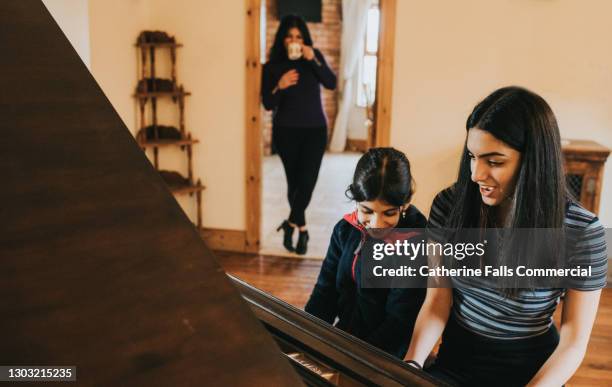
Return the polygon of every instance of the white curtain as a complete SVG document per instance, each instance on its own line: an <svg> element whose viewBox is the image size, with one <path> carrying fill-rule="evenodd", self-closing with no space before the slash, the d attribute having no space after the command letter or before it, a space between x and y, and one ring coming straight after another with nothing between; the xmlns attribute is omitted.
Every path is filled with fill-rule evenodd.
<svg viewBox="0 0 612 387"><path fill-rule="evenodd" d="M347 137L349 116L354 99L354 91L355 79L358 75L359 61L363 57L367 17L367 12L372 4L372 0L342 0L342 14L343 16L342 25L340 69L338 76L339 94L338 108L331 141L329 149L334 152L342 152L345 148Z"/></svg>

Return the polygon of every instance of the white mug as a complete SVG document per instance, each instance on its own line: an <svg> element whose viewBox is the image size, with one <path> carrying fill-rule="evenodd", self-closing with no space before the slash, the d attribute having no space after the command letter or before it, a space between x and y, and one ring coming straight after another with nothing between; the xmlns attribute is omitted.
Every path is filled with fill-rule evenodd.
<svg viewBox="0 0 612 387"><path fill-rule="evenodd" d="M301 58L302 56L302 48L301 44L296 42L291 42L293 43L289 43L287 48L288 58L291 60L296 60Z"/></svg>

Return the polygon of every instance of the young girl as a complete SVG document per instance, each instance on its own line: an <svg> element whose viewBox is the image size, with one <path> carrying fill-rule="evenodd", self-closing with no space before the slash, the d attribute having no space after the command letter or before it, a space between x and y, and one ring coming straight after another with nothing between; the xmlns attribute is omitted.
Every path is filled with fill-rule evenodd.
<svg viewBox="0 0 612 387"><path fill-rule="evenodd" d="M356 167L352 183L347 190L347 197L356 202L356 211L347 215L335 225L328 251L316 284L305 309L309 313L331 324L338 318L337 327L399 358L403 358L410 340L415 320L425 296L425 289L375 289L362 287L360 272L361 247L370 234L394 228L425 228L426 220L416 207L409 204L414 190L409 161L404 154L392 148L373 148L361 157Z"/></svg>
<svg viewBox="0 0 612 387"><path fill-rule="evenodd" d="M487 286L470 288L457 286L457 280L453 280L454 288L430 288L414 329L414 335L405 359L417 366L421 366L443 332L442 341L435 364L427 371L453 385L560 386L567 382L581 363L585 353L596 314L601 291L606 282L607 258L604 230L597 217L569 197L563 172L559 130L552 111L543 99L530 91L516 87L506 87L494 92L476 106L466 122L467 135L457 182L437 195L431 209L428 227L458 230L470 228L543 229L571 230L584 236L582 248L571 256L556 256L560 267L565 262L573 260L593 268L593 276L577 282L567 289L493 289ZM552 317L560 298L565 293L560 335L553 324Z"/></svg>
<svg viewBox="0 0 612 387"><path fill-rule="evenodd" d="M279 226L277 231L283 230L283 244L286 249L301 255L306 254L309 237L306 224L305 211L310 201L318 176L320 166L327 142L327 121L321 100L321 86L333 90L336 86L336 77L327 64L321 52L313 47L313 43L306 23L298 16L288 15L283 18L276 33L268 62L263 66L261 91L264 107L268 110L273 110L272 142L281 159L285 172L287 183L287 196L290 207L290 213L287 219ZM297 243L293 245L294 228L300 229ZM297 50L297 57L289 56L289 49Z"/></svg>

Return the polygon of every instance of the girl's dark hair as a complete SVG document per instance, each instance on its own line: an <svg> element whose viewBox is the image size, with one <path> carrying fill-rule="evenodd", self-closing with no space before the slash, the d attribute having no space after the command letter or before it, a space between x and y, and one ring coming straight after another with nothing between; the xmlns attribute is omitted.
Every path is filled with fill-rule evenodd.
<svg viewBox="0 0 612 387"><path fill-rule="evenodd" d="M446 225L458 235L461 228L485 228L506 227L502 246L494 255L498 263L512 267L523 265L529 267L535 264L534 258L538 258L538 265L545 263L551 267L561 267L565 254L564 233L563 229L567 202L570 196L566 183L563 168L560 135L555 117L550 107L543 98L524 88L512 86L496 90L477 105L467 119L466 130L476 128L486 131L521 153L521 162L509 212L503 225L496 223L495 209L483 204L479 190L479 186L471 180L470 158L467 147L467 136L462 155L457 181L453 187L456 200ZM502 292L507 295L518 294L517 278L502 280ZM524 229L531 230L525 234Z"/></svg>
<svg viewBox="0 0 612 387"><path fill-rule="evenodd" d="M286 48L284 44L284 40L291 28L298 28L301 34L304 44L311 47L313 44L308 28L305 22L301 17L294 15L286 15L281 19L280 24L276 33L273 44L270 51L269 58L270 62L279 62L287 59L288 56Z"/></svg>
<svg viewBox="0 0 612 387"><path fill-rule="evenodd" d="M521 152L522 159L513 196L514 200L505 226L517 228L559 228L563 226L568 195L563 169L560 136L558 126L553 112L544 99L532 92L523 88L512 86L496 90L477 105L467 119L466 130L477 128L488 132L511 147ZM493 220L487 206L482 202L478 185L471 180L470 158L468 153L466 136L458 177L454 188L457 206L453 208L447 226L453 228L461 228L490 226Z"/></svg>
<svg viewBox="0 0 612 387"><path fill-rule="evenodd" d="M414 182L410 170L410 164L405 154L391 147L383 148L371 148L359 159L353 177L353 181L349 186L345 193L348 198L359 202L366 201L381 200L393 206L401 206L409 202L414 192Z"/></svg>

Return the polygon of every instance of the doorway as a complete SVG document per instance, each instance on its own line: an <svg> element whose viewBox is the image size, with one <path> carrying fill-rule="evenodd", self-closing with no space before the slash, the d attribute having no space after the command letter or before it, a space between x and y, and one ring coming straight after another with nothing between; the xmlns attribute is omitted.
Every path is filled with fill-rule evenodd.
<svg viewBox="0 0 612 387"><path fill-rule="evenodd" d="M384 146L388 144L391 92L392 58L395 0L373 1L372 9L368 14L369 24L363 37L363 54L358 67L359 76L354 89L355 111L350 114L352 127L346 136L345 147L349 152L327 153L324 157L315 191L307 212L307 222L311 239L306 257L324 258L332 228L345 212L350 212L355 206L344 198L344 192L350 181L357 160L361 154L353 151L363 151L372 146ZM247 0L247 158L247 222L246 251L273 255L294 255L285 251L281 243L281 233L275 234L275 228L288 214L284 171L279 159L271 150L270 136L271 118L260 107L260 90L261 66L267 57L271 38L278 25L278 17L272 4L266 0ZM339 68L339 46L333 47L333 38L325 42L325 32L318 31L309 23L315 46L319 47L337 75ZM328 118L329 127L333 128L338 106L329 101L337 101L337 95L323 93L323 102ZM334 6L341 13L341 1L323 0L324 17L333 18ZM325 24L325 18L321 26L338 26L331 34L339 45L341 26L333 22ZM355 137L355 127L364 126ZM335 133L331 129L330 139Z"/></svg>

